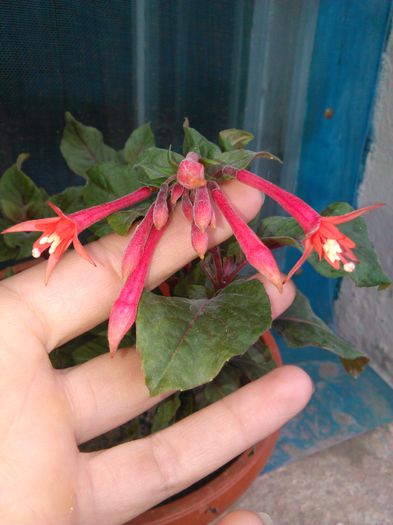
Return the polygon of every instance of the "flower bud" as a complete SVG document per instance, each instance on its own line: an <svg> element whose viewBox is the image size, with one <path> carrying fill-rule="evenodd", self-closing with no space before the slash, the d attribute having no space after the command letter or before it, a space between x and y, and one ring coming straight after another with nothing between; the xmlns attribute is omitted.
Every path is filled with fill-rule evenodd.
<svg viewBox="0 0 393 525"><path fill-rule="evenodd" d="M209 225L211 221L212 215L212 207L208 190L206 186L204 186L195 190L195 198L193 208L193 218L195 224L203 233Z"/></svg>
<svg viewBox="0 0 393 525"><path fill-rule="evenodd" d="M188 192L185 192L182 197L182 210L184 217L190 222L194 221L193 220L193 206L191 202L190 197Z"/></svg>
<svg viewBox="0 0 393 525"><path fill-rule="evenodd" d="M206 180L204 174L204 167L201 163L194 160L189 160L186 158L180 162L177 173L177 181L183 186L188 189L193 189L201 187L206 185Z"/></svg>
<svg viewBox="0 0 393 525"><path fill-rule="evenodd" d="M192 224L191 231L191 235L192 245L195 251L200 258L203 260L208 247L208 234L204 231L202 232L193 222Z"/></svg>
<svg viewBox="0 0 393 525"><path fill-rule="evenodd" d="M155 228L159 230L164 227L168 220L169 216L169 211L167 199L168 199L168 189L169 189L167 184L163 184L160 189L157 196L154 207L153 216L153 220Z"/></svg>
<svg viewBox="0 0 393 525"><path fill-rule="evenodd" d="M173 205L177 204L176 203L182 195L184 191L184 187L181 184L177 183L173 185L171 191L171 204Z"/></svg>

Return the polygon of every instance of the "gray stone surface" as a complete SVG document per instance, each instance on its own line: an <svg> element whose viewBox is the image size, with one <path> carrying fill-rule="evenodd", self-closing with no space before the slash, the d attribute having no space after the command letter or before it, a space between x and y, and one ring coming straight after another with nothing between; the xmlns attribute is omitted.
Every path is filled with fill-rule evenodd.
<svg viewBox="0 0 393 525"><path fill-rule="evenodd" d="M392 182L393 160L393 31L392 31L384 54L373 121L373 138L367 158L362 185L360 185L357 206L362 207L378 202L385 202L385 207L364 216L367 222L369 235L373 242L383 267L388 276L393 277L393 186ZM393 323L393 287L380 292L366 288L356 288L350 279L344 279L336 306L336 317L337 329L342 336L355 344L357 348L371 357L371 361L377 372L389 383L393 386L393 352L391 330Z"/></svg>
<svg viewBox="0 0 393 525"><path fill-rule="evenodd" d="M296 462L287 465L258 478L244 496L234 505L233 509L242 508L267 513L272 517L274 525L393 525L393 424L377 428L377 429Z"/></svg>

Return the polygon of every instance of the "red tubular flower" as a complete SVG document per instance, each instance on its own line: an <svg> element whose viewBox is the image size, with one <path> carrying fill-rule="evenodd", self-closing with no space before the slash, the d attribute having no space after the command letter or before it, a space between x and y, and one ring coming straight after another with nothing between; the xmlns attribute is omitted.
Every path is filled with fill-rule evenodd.
<svg viewBox="0 0 393 525"><path fill-rule="evenodd" d="M335 226L350 221L367 212L382 206L381 203L362 208L340 216L322 216L310 206L298 197L282 189L270 182L246 170L235 170L235 175L238 180L263 192L275 200L298 222L305 232L304 247L303 255L287 275L286 281L298 270L315 249L320 260L325 259L334 269L339 270L342 263L342 269L347 272L352 272L359 261L352 250L356 247L355 243Z"/></svg>
<svg viewBox="0 0 393 525"><path fill-rule="evenodd" d="M276 262L271 252L262 242L243 220L238 217L227 198L217 185L212 187L212 196L215 202L225 217L231 227L236 238L248 262L277 287L280 292L282 291L282 279Z"/></svg>
<svg viewBox="0 0 393 525"><path fill-rule="evenodd" d="M133 272L141 260L146 243L153 225L154 204L152 204L143 220L138 225L125 251L122 263L122 274L126 277Z"/></svg>
<svg viewBox="0 0 393 525"><path fill-rule="evenodd" d="M115 353L122 339L135 322L138 304L143 291L145 281L152 257L155 249L166 227L159 230L153 227L146 242L144 251L139 263L134 270L128 277L124 286L112 307L109 320L108 329L108 338L110 351L112 355Z"/></svg>
<svg viewBox="0 0 393 525"><path fill-rule="evenodd" d="M293 275L307 259L315 249L320 260L325 259L328 264L332 266L335 270L339 270L342 263L342 269L349 273L353 271L359 261L353 251L357 244L339 230L336 225L350 221L371 210L381 206L384 204L376 204L338 216L320 216L320 224L317 230L312 233L303 241L304 247L304 251L301 257L287 275L286 280L290 279Z"/></svg>
<svg viewBox="0 0 393 525"><path fill-rule="evenodd" d="M110 202L73 213L69 215L65 215L57 206L50 202L47 203L54 211L58 217L25 221L2 231L2 233L8 233L28 231L42 231L42 234L33 245L32 252L33 257L38 258L47 248L49 252L49 257L45 277L45 283L47 283L51 273L63 254L72 242L76 251L90 263L95 264L78 239L78 235L84 230L96 222L121 209L127 207L147 198L151 195L151 191L148 187L144 187L130 194Z"/></svg>

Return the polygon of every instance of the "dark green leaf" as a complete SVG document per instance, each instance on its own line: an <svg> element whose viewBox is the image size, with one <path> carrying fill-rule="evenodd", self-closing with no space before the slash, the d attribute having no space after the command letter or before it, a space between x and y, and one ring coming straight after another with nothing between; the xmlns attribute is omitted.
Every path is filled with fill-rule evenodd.
<svg viewBox="0 0 393 525"><path fill-rule="evenodd" d="M179 397L179 393L175 393L174 395L159 404L152 419L152 425L151 432L153 433L163 429L170 425L172 423L181 404Z"/></svg>
<svg viewBox="0 0 393 525"><path fill-rule="evenodd" d="M228 165L236 168L241 169L247 168L252 161L255 157L256 153L251 151L242 149L243 150L238 150L228 151L221 154L219 158L223 166Z"/></svg>
<svg viewBox="0 0 393 525"><path fill-rule="evenodd" d="M89 168L87 172L88 183L83 189L83 196L85 203L89 206L100 204L118 198L134 191L141 186L132 167L111 162Z"/></svg>
<svg viewBox="0 0 393 525"><path fill-rule="evenodd" d="M345 359L355 359L360 357L364 357L353 345L335 334L312 310L309 302L303 294L297 290L295 300L288 310L273 322L273 326L283 337L288 346L293 347L315 346L323 348L332 352Z"/></svg>
<svg viewBox="0 0 393 525"><path fill-rule="evenodd" d="M209 159L210 158L215 158L220 156L221 152L220 148L215 144L209 141L195 129L184 125L183 127L184 131L184 135L183 150L184 155L191 151L197 153L202 157Z"/></svg>
<svg viewBox="0 0 393 525"><path fill-rule="evenodd" d="M17 233L4 234L4 242L9 249L13 251L15 260L22 259L26 258L31 257L32 246L35 241L39 236L39 233L35 232L17 232Z"/></svg>
<svg viewBox="0 0 393 525"><path fill-rule="evenodd" d="M45 206L45 201L41 191L32 180L22 171L21 166L23 162L28 156L27 154L21 154L14 165L7 169L0 179L0 209L4 216L14 223L20 222L26 220L42 217Z"/></svg>
<svg viewBox="0 0 393 525"><path fill-rule="evenodd" d="M158 187L166 178L176 174L176 167L169 161L168 154L168 150L154 147L151 147L143 151L134 167L136 171L149 180L151 184L157 183ZM178 164L184 158L175 152L171 152L171 156Z"/></svg>
<svg viewBox="0 0 393 525"><path fill-rule="evenodd" d="M130 136L126 142L123 153L125 161L132 166L144 150L153 146L155 142L153 134L149 123L146 123L133 131Z"/></svg>
<svg viewBox="0 0 393 525"><path fill-rule="evenodd" d="M224 367L215 379L209 383L205 385L203 391L207 404L211 404L221 399L231 393L237 390L240 386L240 379L238 375L235 370L228 367Z"/></svg>
<svg viewBox="0 0 393 525"><path fill-rule="evenodd" d="M127 235L130 229L133 224L138 218L143 217L146 213L150 205L149 201L148 203L143 203L134 207L129 210L122 211L115 213L108 217L107 221L114 231L119 235Z"/></svg>
<svg viewBox="0 0 393 525"><path fill-rule="evenodd" d="M223 151L229 151L238 149L242 149L250 142L254 139L254 135L247 131L233 128L224 130L219 133L219 145Z"/></svg>
<svg viewBox="0 0 393 525"><path fill-rule="evenodd" d="M136 328L137 338L137 346L142 356L142 363L145 371L147 384L152 395L174 389L189 389L212 380L217 374L227 360L233 356L244 353L271 324L271 315L269 299L260 281L237 281L229 285L215 297L209 300L193 300L171 297L164 297L145 291L139 305Z"/></svg>
<svg viewBox="0 0 393 525"><path fill-rule="evenodd" d="M64 213L68 214L82 209L86 206L83 198L84 186L70 186L60 193L51 196L49 200L59 207Z"/></svg>
<svg viewBox="0 0 393 525"><path fill-rule="evenodd" d="M65 115L66 124L60 146L62 154L68 165L73 172L83 177L86 177L86 173L89 168L98 164L111 161L119 161L119 155L114 149L104 144L102 133L93 127L83 125L78 121L67 111Z"/></svg>
<svg viewBox="0 0 393 525"><path fill-rule="evenodd" d="M229 365L245 374L250 381L256 380L274 369L276 366L272 358L270 351L266 345L259 340L246 352L242 355L234 357L229 363Z"/></svg>

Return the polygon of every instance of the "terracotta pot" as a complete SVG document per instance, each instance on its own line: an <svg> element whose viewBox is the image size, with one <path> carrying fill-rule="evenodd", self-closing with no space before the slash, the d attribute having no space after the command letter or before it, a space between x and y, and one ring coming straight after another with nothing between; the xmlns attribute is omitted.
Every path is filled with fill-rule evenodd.
<svg viewBox="0 0 393 525"><path fill-rule="evenodd" d="M150 510L125 524L126 525L205 525L210 523L222 513L244 493L267 463L273 451L280 432L278 431L242 454L216 477L195 491L176 500ZM269 348L278 366L282 365L280 353L274 339L269 332L263 334L262 338Z"/></svg>

